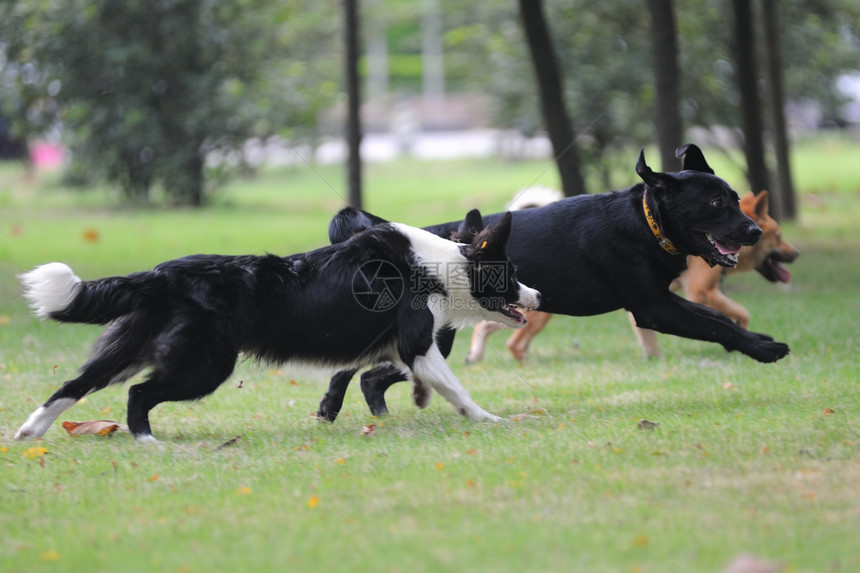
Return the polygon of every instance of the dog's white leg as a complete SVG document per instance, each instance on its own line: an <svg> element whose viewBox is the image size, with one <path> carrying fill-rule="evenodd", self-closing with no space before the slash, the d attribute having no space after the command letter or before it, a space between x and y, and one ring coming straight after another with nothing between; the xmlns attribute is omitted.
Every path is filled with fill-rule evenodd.
<svg viewBox="0 0 860 573"><path fill-rule="evenodd" d="M34 438L41 437L62 412L74 405L78 401L72 398L60 398L47 405L40 406L30 415L25 423L19 429L13 438L17 439Z"/></svg>
<svg viewBox="0 0 860 573"><path fill-rule="evenodd" d="M475 403L448 366L444 358L437 347L433 344L425 356L419 356L415 358L412 371L415 377L420 381L429 385L453 405L460 414L478 420L500 421L502 419L486 411Z"/></svg>

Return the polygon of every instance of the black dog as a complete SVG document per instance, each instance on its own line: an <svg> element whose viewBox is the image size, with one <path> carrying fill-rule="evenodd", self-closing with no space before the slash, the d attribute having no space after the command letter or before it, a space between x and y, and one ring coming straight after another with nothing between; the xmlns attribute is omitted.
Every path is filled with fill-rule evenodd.
<svg viewBox="0 0 860 573"><path fill-rule="evenodd" d="M437 342L440 331L485 319L498 320L516 328L526 323L517 307L526 308L538 305L538 292L517 282L504 250L511 228L511 216L495 217L495 226L484 230L479 212L471 211L464 223L466 244L461 246L420 229L394 223L376 226L341 243L290 257L197 255L163 263L150 271L83 282L63 263L49 263L21 276L26 296L37 315L64 322L109 324L77 379L67 381L17 430L16 439L41 436L61 413L89 393L126 380L147 366L153 367L145 382L130 387L127 412L129 430L138 440L154 442L148 412L161 402L198 399L214 391L232 372L240 351L270 363L295 362L333 369L392 362L413 376L419 398L430 396L425 384L441 393L463 415L476 419L499 420L473 402L447 365Z"/></svg>
<svg viewBox="0 0 860 573"><path fill-rule="evenodd" d="M567 198L543 207L513 212L513 228L507 250L521 281L541 291L540 311L575 316L591 316L623 308L631 312L639 326L682 337L720 343L729 351L737 350L761 362L775 362L789 353L788 346L765 335L747 331L716 311L685 299L669 291L669 284L686 268L686 254L698 255L714 265L735 267L740 246L756 243L762 230L740 210L738 194L712 171L698 146L688 145L677 149L677 156L684 156L683 171L670 173L652 172L641 152L635 170L643 182L623 191ZM404 377L396 367L388 365L365 372L361 380L362 390L373 414L386 414L384 390ZM330 240L339 242L358 230L384 221L368 213L347 208L335 216L330 226ZM335 374L317 415L333 421L337 415L346 388L355 370ZM449 237L461 227L457 221L425 228L438 236ZM443 349L450 349L453 340L439 341ZM500 214L487 216L486 221L495 221Z"/></svg>

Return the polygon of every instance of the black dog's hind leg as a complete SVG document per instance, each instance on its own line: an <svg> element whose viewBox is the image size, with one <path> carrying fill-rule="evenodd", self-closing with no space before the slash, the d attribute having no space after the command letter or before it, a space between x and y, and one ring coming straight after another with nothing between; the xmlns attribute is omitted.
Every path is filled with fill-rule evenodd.
<svg viewBox="0 0 860 573"><path fill-rule="evenodd" d="M179 336L180 340L171 339L172 346L166 355L160 358L145 382L132 386L129 390L127 419L130 432L140 441L156 441L153 436L149 420L149 411L161 402L191 400L201 398L211 393L232 374L238 355L238 347L216 336L199 336L205 329L201 328L192 334L182 332Z"/></svg>
<svg viewBox="0 0 860 573"><path fill-rule="evenodd" d="M408 380L408 376L397 367L392 364L377 367L362 374L360 386L368 406L372 414L376 416L382 416L389 414L384 394L387 389L395 383Z"/></svg>
<svg viewBox="0 0 860 573"><path fill-rule="evenodd" d="M340 412L344 399L346 391L352 378L358 369L351 369L337 372L331 377L328 390L321 400L316 414L317 418L325 420L330 422L334 422Z"/></svg>
<svg viewBox="0 0 860 573"><path fill-rule="evenodd" d="M85 396L111 384L123 382L137 373L146 365L140 354L141 348L146 343L146 330L139 327L146 320L140 316L129 316L114 322L99 338L94 347L93 354L81 368L79 376L64 383L45 403L32 413L28 419L15 434L16 439L42 436L61 413Z"/></svg>

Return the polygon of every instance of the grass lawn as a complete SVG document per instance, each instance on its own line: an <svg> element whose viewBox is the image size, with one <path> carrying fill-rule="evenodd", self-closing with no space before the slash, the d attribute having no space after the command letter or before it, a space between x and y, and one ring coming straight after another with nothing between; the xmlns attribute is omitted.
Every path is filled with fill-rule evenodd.
<svg viewBox="0 0 860 573"><path fill-rule="evenodd" d="M729 279L726 292L751 310L751 327L790 344L793 353L776 364L762 365L712 344L661 336L662 360L644 361L622 312L589 318L556 317L535 343L528 364L518 366L504 349L505 332L492 338L483 364L463 366L470 332L459 336L449 363L479 405L509 419L499 424L470 422L437 396L426 411L411 406L408 384L395 385L388 395L392 416L371 418L357 386L351 389L337 423L320 424L311 417L324 390L325 377L244 362L217 393L197 403L162 404L153 411L152 424L160 445L138 445L128 435L71 437L61 426L63 420L125 419L126 387L115 386L90 396L64 414L40 441L16 442L11 437L26 417L81 365L101 328L40 322L30 316L13 275L50 260L67 261L83 279L142 270L163 260L196 252L288 254L325 244L328 218L343 204L343 173L336 167L278 169L229 185L206 210L129 209L120 205L110 190L69 191L49 177L27 183L15 166L0 166L0 547L1 571L386 571L542 571L667 572L719 571L745 551L790 571L860 571L860 411L858 337L860 266L860 144L832 137L796 145L794 171L802 194L800 222L784 227L784 234L802 250L789 288L778 288L753 273ZM535 183L555 185L556 173L544 162L503 163L491 161L426 163L404 162L366 167L366 207L383 216L418 225L461 217L469 207L499 211L517 189ZM746 191L739 171L713 153L710 164L740 191ZM637 429L642 418L660 424L652 430Z"/></svg>

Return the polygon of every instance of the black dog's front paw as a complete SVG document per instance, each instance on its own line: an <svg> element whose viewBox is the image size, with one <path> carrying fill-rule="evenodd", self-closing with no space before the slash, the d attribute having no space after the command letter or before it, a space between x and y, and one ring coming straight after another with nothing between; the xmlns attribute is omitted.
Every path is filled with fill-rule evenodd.
<svg viewBox="0 0 860 573"><path fill-rule="evenodd" d="M761 341L748 355L760 362L767 363L775 362L789 354L790 349L787 344L770 339Z"/></svg>

